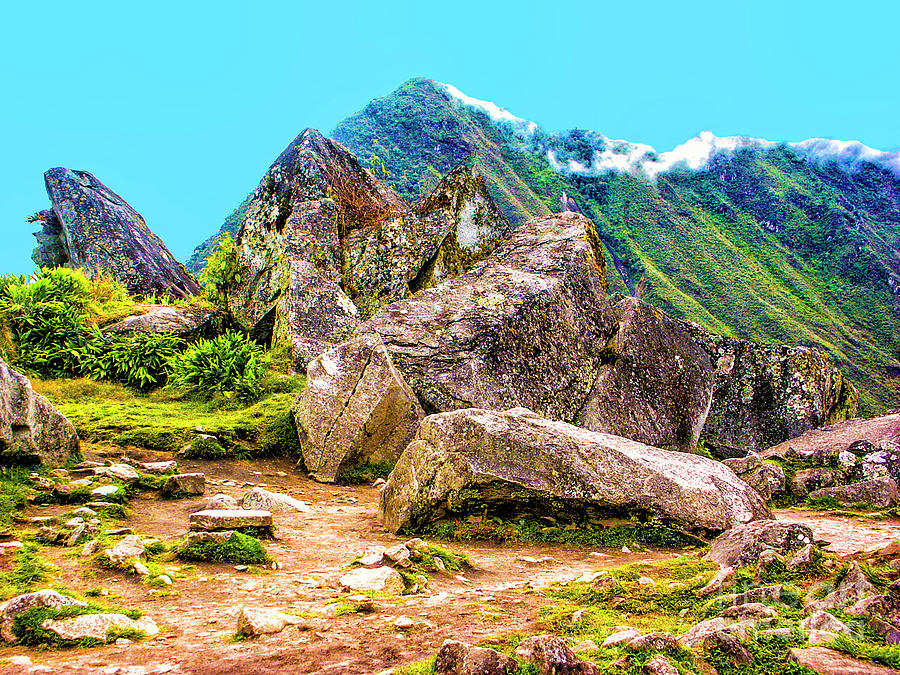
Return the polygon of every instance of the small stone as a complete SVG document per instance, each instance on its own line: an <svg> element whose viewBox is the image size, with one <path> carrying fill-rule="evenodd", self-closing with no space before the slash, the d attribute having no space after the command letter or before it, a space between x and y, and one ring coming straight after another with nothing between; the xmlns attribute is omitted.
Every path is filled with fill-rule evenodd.
<svg viewBox="0 0 900 675"><path fill-rule="evenodd" d="M648 675L678 675L679 672L664 655L658 654L643 664L642 671Z"/></svg>
<svg viewBox="0 0 900 675"><path fill-rule="evenodd" d="M578 643L574 649L575 652L586 651L590 651L598 649L597 644L593 640L587 639L589 640L584 640Z"/></svg>
<svg viewBox="0 0 900 675"><path fill-rule="evenodd" d="M218 493L209 499L209 500L206 504L206 510L235 510L240 509L238 500L231 496L223 493Z"/></svg>
<svg viewBox="0 0 900 675"><path fill-rule="evenodd" d="M90 508L86 507L80 507L73 511L73 515L83 517L92 517L97 515L97 512Z"/></svg>
<svg viewBox="0 0 900 675"><path fill-rule="evenodd" d="M378 478L374 481L373 486L375 488L379 488L379 489L383 488L386 484L386 480L383 478Z"/></svg>
<svg viewBox="0 0 900 675"><path fill-rule="evenodd" d="M120 564L131 558L139 558L143 556L144 552L144 545L140 537L133 535L129 535L119 542L111 549L106 549L107 556L113 563Z"/></svg>
<svg viewBox="0 0 900 675"><path fill-rule="evenodd" d="M631 551L627 546L623 546L621 550L622 553L627 553L625 554L631 553Z"/></svg>
<svg viewBox="0 0 900 675"><path fill-rule="evenodd" d="M433 561L433 565L436 571L442 572L446 570L446 566L443 560L439 556L435 556Z"/></svg>
<svg viewBox="0 0 900 675"><path fill-rule="evenodd" d="M649 649L657 651L664 651L677 648L678 644L675 637L670 632L654 632L631 639L626 645L626 648L631 651L639 651Z"/></svg>
<svg viewBox="0 0 900 675"><path fill-rule="evenodd" d="M133 567L135 573L139 576L144 577L149 577L150 573L149 569L142 563L136 562Z"/></svg>
<svg viewBox="0 0 900 675"><path fill-rule="evenodd" d="M357 568L343 575L340 579L341 585L351 590L366 592L380 592L392 595L401 595L406 588L399 573L389 567L384 566L376 569Z"/></svg>
<svg viewBox="0 0 900 675"><path fill-rule="evenodd" d="M172 578L168 575L160 575L156 577L156 580L162 583L167 586L172 586L173 582Z"/></svg>
<svg viewBox="0 0 900 675"><path fill-rule="evenodd" d="M607 636L602 644L603 647L613 646L628 642L641 635L639 631L632 629L629 629L620 631Z"/></svg>
<svg viewBox="0 0 900 675"><path fill-rule="evenodd" d="M401 615L396 618L393 623L394 627L403 630L411 628L415 625L413 620L405 615Z"/></svg>
<svg viewBox="0 0 900 675"><path fill-rule="evenodd" d="M115 645L121 647L127 646L133 643L132 642L132 641L126 638L119 638L115 640Z"/></svg>
<svg viewBox="0 0 900 675"><path fill-rule="evenodd" d="M655 581L654 580L650 578L645 576L641 576L638 581L639 585L655 585Z"/></svg>
<svg viewBox="0 0 900 675"><path fill-rule="evenodd" d="M138 480L140 476L134 468L126 464L113 464L109 466L94 468L95 475L99 475L118 480L129 482Z"/></svg>
<svg viewBox="0 0 900 675"><path fill-rule="evenodd" d="M150 473L159 474L164 474L177 469L177 462L173 460L168 461L158 462L150 462L141 464L142 468Z"/></svg>
<svg viewBox="0 0 900 675"><path fill-rule="evenodd" d="M244 572L248 571L249 567L246 565L236 565L235 567L234 565L234 570L238 572Z"/></svg>
<svg viewBox="0 0 900 675"><path fill-rule="evenodd" d="M281 631L288 625L297 625L303 620L299 617L287 614L275 609L242 607L239 611L237 618L237 634L251 636L265 634L277 633Z"/></svg>
<svg viewBox="0 0 900 675"><path fill-rule="evenodd" d="M117 493L121 490L117 485L107 485L105 486L101 486L93 489L90 493L92 497L99 498L107 497Z"/></svg>
<svg viewBox="0 0 900 675"><path fill-rule="evenodd" d="M21 655L17 655L9 657L8 661L10 665L14 665L22 667L25 667L33 665L32 661L29 657Z"/></svg>

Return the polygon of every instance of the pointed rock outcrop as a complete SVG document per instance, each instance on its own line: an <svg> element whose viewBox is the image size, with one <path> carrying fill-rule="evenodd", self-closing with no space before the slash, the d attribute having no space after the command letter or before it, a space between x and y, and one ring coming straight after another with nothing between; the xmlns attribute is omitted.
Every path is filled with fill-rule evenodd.
<svg viewBox="0 0 900 675"><path fill-rule="evenodd" d="M229 299L229 306L237 321L260 338L291 345L296 367L303 368L312 358L345 339L359 322L387 304L469 269L474 263L484 258L508 232L509 225L492 203L481 178L464 167L452 172L428 199L412 207L359 165L351 153L311 128L300 134L273 164L247 204L237 239L238 261L243 281Z"/></svg>
<svg viewBox="0 0 900 675"><path fill-rule="evenodd" d="M158 236L154 234L134 208L90 173L59 167L48 170L44 175L46 188L52 204L51 209L36 213L29 221L43 223L43 230L36 234L39 244L32 257L39 266L81 267L91 274L102 273L109 274L124 284L131 294L142 297L154 294L183 298L198 294L201 290L196 281L172 255Z"/></svg>

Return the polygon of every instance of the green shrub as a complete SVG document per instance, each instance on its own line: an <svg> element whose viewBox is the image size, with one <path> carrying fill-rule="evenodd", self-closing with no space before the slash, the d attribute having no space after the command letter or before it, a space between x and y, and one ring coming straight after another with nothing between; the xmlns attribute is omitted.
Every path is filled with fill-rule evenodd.
<svg viewBox="0 0 900 675"><path fill-rule="evenodd" d="M345 469L338 474L336 478L337 483L346 485L370 483L378 478L387 478L393 470L394 463L386 461L379 462L367 462Z"/></svg>
<svg viewBox="0 0 900 675"><path fill-rule="evenodd" d="M168 378L169 362L184 346L183 340L170 333L155 334L139 333L131 337L107 339L94 327L92 334L92 339L86 342L83 348L84 365L82 369L83 374L93 379L115 381L145 391L165 384Z"/></svg>
<svg viewBox="0 0 900 675"><path fill-rule="evenodd" d="M227 232L214 243L212 252L207 261L207 265L199 279L204 288L208 300L220 309L228 311L228 295L242 280L237 262L237 251L236 246L230 234Z"/></svg>
<svg viewBox="0 0 900 675"><path fill-rule="evenodd" d="M198 437L186 448L185 457L189 459L221 459L234 456L234 452L222 446L217 439Z"/></svg>
<svg viewBox="0 0 900 675"><path fill-rule="evenodd" d="M209 562L217 562L237 564L265 564L273 561L258 539L239 532L235 532L226 542L211 540L196 542L179 550L178 555L181 559Z"/></svg>
<svg viewBox="0 0 900 675"><path fill-rule="evenodd" d="M207 398L217 393L246 400L255 400L262 394L260 383L262 349L240 332L231 330L210 340L202 340L191 346L182 353L174 356L170 362L172 370L170 382L174 388Z"/></svg>

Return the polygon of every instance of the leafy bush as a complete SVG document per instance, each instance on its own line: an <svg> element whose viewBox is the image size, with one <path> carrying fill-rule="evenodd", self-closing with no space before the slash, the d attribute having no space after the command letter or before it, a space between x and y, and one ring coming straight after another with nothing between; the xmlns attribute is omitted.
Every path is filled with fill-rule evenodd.
<svg viewBox="0 0 900 675"><path fill-rule="evenodd" d="M178 555L181 559L211 562L219 562L235 564L263 564L271 562L271 558L258 539L240 532L236 532L225 542L209 540L194 543L179 550Z"/></svg>
<svg viewBox="0 0 900 675"><path fill-rule="evenodd" d="M237 263L237 248L230 234L227 232L215 242L212 254L208 258L206 268L200 276L200 281L205 290L207 299L217 307L227 311L228 305L228 293L243 281Z"/></svg>
<svg viewBox="0 0 900 675"><path fill-rule="evenodd" d="M190 459L221 459L234 456L234 451L224 448L217 439L200 437L194 440L185 450L185 458Z"/></svg>
<svg viewBox="0 0 900 675"><path fill-rule="evenodd" d="M115 381L145 391L165 384L168 378L169 362L184 345L183 341L172 333L152 334L139 333L127 338L107 339L94 327L91 340L84 345L82 356L84 363L81 373L94 379Z"/></svg>
<svg viewBox="0 0 900 675"><path fill-rule="evenodd" d="M260 363L262 349L240 332L230 330L214 339L202 340L191 346L182 353L174 356L170 362L172 371L170 381L173 387L208 398L213 394L220 393L226 396L236 395L239 399L256 400L262 393L260 383L262 372Z"/></svg>

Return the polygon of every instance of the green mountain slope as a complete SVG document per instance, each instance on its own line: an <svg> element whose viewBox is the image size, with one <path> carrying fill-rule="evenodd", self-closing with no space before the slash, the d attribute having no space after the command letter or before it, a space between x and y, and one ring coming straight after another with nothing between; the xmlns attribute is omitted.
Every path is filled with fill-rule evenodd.
<svg viewBox="0 0 900 675"><path fill-rule="evenodd" d="M616 162L630 152L628 144L615 144L596 132L576 130L552 134L495 108L471 102L445 86L427 79L414 79L338 124L331 134L410 202L423 197L460 161L476 167L483 174L492 197L513 224L560 209L566 195L568 208L580 210L593 219L607 250L612 291L636 293L675 316L697 322L716 332L766 342L809 345L825 349L861 389L860 414L872 414L900 406L900 178L888 169L872 164L857 164L851 170L786 145L739 143L734 151L715 155L701 171L681 168L655 172L655 180L639 172L592 170L598 150ZM235 231L240 221L240 206L222 228Z"/></svg>
<svg viewBox="0 0 900 675"><path fill-rule="evenodd" d="M705 171L676 169L660 174L655 181L626 172L578 173L555 170L548 160L548 149L562 165L570 159L590 167L592 153L604 144L598 134L578 130L550 135L537 128L527 133L451 96L443 87L429 80L412 80L337 125L332 136L364 160L375 155L389 173L385 180L411 200L425 193L440 175L460 161L470 161L485 173L493 196L514 223L561 206L563 191L595 223L619 277L611 279L615 291L628 292L644 277L645 298L676 316L697 322L717 332L761 341L815 346L826 350L861 389L861 415L896 407L900 397L900 310L896 282L900 275L900 180L888 170L868 164L856 172L808 161L788 146L750 147L716 158Z"/></svg>

